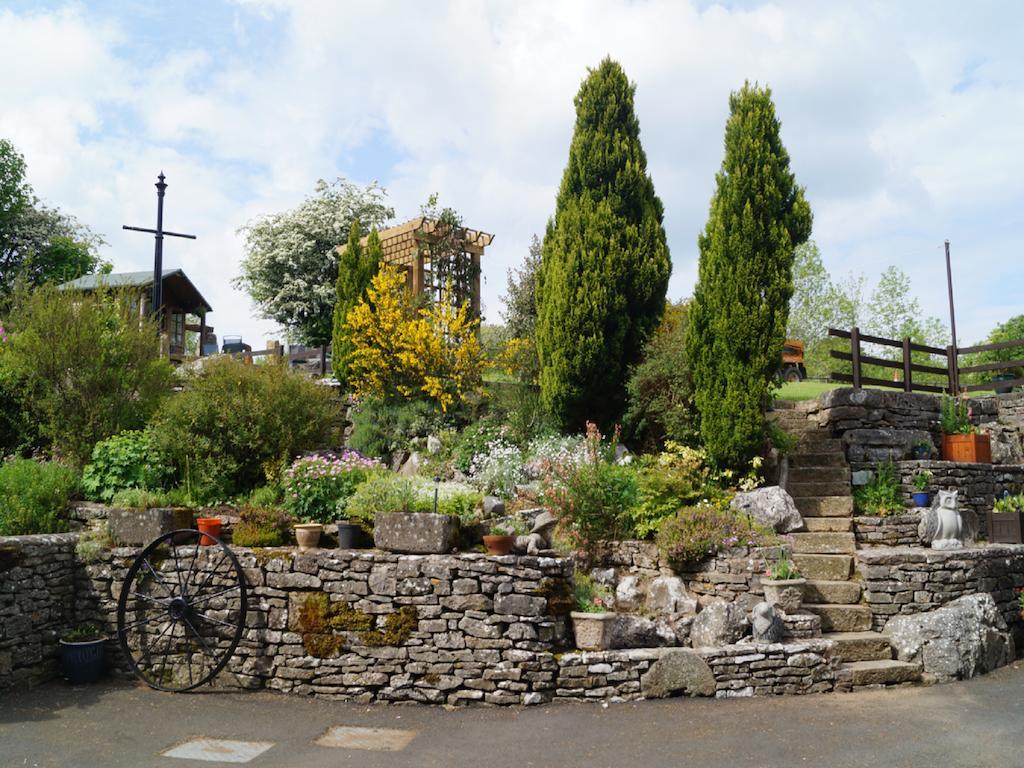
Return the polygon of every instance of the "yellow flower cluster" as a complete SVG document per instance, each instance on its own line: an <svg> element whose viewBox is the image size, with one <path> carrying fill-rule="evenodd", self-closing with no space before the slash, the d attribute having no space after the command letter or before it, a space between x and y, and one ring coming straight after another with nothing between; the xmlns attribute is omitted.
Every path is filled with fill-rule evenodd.
<svg viewBox="0 0 1024 768"><path fill-rule="evenodd" d="M403 276L393 265L384 265L373 279L364 299L348 313L346 321L354 348L350 365L350 382L358 396L414 398L423 395L436 401L445 412L455 403L480 392L484 359L477 332L479 321L472 316L467 302L457 308L444 299L422 308L416 308Z"/></svg>

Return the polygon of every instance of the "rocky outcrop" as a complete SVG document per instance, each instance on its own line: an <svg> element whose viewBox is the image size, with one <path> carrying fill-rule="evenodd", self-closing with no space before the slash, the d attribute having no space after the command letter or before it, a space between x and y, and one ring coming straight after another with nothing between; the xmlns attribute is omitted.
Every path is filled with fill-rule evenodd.
<svg viewBox="0 0 1024 768"><path fill-rule="evenodd" d="M991 671L1010 662L1014 657L1014 645L1006 624L990 594L975 594L960 598L937 610L913 616L898 616L889 620L885 629L899 660L920 663L925 675L938 682L968 678Z"/></svg>
<svg viewBox="0 0 1024 768"><path fill-rule="evenodd" d="M716 602L708 605L698 614L692 625L690 636L692 646L696 648L726 646L737 642L748 632L749 624L745 610L737 603Z"/></svg>

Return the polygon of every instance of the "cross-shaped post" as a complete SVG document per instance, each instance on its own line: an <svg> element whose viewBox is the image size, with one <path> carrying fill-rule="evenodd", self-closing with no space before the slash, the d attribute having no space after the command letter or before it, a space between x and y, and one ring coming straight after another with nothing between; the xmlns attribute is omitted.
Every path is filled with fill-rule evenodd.
<svg viewBox="0 0 1024 768"><path fill-rule="evenodd" d="M165 192L167 186L164 175L161 170L156 185L158 199L157 214L157 228L153 229L123 225L124 230L138 231L153 234L155 238L154 271L152 294L152 304L153 314L157 321L159 334L161 329L162 295L162 253L164 236L171 236L196 240L196 235L185 234L167 231L163 230L163 207ZM201 351L203 341L201 337L199 344Z"/></svg>

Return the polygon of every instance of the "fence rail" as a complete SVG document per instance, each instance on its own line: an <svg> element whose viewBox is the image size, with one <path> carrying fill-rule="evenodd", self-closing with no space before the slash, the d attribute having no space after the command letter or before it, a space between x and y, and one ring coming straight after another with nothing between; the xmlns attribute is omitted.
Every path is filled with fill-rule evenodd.
<svg viewBox="0 0 1024 768"><path fill-rule="evenodd" d="M830 350L830 358L852 363L852 373L832 372L831 381L852 384L855 389L864 385L900 389L906 392L944 393L974 392L1006 387L1024 386L1024 378L960 386L961 375L997 371L1009 371L1024 367L1024 359L960 366L960 357L982 352L999 351L1024 347L1024 339L1013 341L959 348L951 345L944 349L912 342L909 337L897 340L860 333L859 328L855 327L848 331L829 328L828 336L850 340L850 351ZM893 347L901 350L901 359L896 360L863 354L861 344L869 344ZM865 364L902 371L902 377L889 380L865 376L863 370ZM946 367L914 362L911 356L914 352L945 356ZM914 373L946 377L946 386L914 381Z"/></svg>

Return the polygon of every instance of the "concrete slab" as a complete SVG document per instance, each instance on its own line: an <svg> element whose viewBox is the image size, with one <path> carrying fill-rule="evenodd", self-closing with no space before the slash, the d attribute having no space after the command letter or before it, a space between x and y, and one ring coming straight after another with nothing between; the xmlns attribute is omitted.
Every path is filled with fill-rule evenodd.
<svg viewBox="0 0 1024 768"><path fill-rule="evenodd" d="M336 726L329 729L318 738L314 743L324 747L380 751L400 751L406 748L417 735L417 731L382 728L373 728L342 726Z"/></svg>
<svg viewBox="0 0 1024 768"><path fill-rule="evenodd" d="M164 751L161 755L168 757L212 762L231 763L247 763L259 756L274 746L274 742L246 741L237 741L197 737Z"/></svg>

